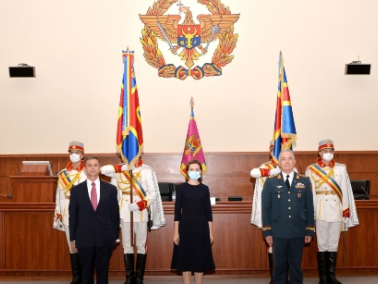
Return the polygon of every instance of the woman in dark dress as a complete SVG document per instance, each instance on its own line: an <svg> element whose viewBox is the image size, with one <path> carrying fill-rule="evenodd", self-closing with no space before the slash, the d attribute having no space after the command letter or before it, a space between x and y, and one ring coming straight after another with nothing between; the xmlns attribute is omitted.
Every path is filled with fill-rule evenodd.
<svg viewBox="0 0 378 284"><path fill-rule="evenodd" d="M173 237L174 247L171 268L182 272L183 280L184 284L191 284L191 272L194 272L195 284L201 284L204 271L215 269L212 253L211 246L213 242L212 221L212 213L211 209L209 188L201 182L202 167L200 162L196 160L190 160L186 166L186 172L189 178L187 182L179 186L176 191L174 236Z"/></svg>

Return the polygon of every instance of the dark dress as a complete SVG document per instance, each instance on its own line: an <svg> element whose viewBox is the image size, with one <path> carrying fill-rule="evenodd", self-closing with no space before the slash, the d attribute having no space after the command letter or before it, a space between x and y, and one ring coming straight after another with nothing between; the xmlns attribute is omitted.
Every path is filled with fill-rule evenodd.
<svg viewBox="0 0 378 284"><path fill-rule="evenodd" d="M209 189L205 184L191 185L187 183L183 183L176 189L175 217L174 221L179 221L179 245L174 245L171 269L176 269L179 271L185 271L202 272L215 269L212 253L210 238L209 226L208 222L212 220L212 213L210 201L210 194Z"/></svg>

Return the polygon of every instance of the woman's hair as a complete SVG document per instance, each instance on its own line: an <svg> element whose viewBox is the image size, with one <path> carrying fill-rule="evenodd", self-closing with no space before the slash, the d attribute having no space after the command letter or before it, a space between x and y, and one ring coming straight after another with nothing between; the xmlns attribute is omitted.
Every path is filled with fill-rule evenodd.
<svg viewBox="0 0 378 284"><path fill-rule="evenodd" d="M193 159L194 160L190 160L186 165L186 168L185 169L187 174L189 170L190 165L195 164L199 165L199 167L201 171L201 176L198 180L201 184L202 180L202 166L200 161ZM187 175L187 180L188 178L188 174Z"/></svg>

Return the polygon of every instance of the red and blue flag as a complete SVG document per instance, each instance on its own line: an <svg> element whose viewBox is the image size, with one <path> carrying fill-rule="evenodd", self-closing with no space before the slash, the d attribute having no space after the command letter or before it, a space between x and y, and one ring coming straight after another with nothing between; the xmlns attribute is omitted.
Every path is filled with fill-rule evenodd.
<svg viewBox="0 0 378 284"><path fill-rule="evenodd" d="M141 115L138 94L136 79L134 69L134 51L122 51L124 66L124 70L122 82L118 115L118 120L116 142L117 152L120 153L122 161L128 165L129 171L139 159L143 151L143 139Z"/></svg>
<svg viewBox="0 0 378 284"><path fill-rule="evenodd" d="M280 53L279 60L279 72L278 87L276 108L274 128L273 134L274 154L273 158L278 162L279 155L282 149L292 149L292 145L297 138L297 136L293 112L289 91L288 83L282 53Z"/></svg>

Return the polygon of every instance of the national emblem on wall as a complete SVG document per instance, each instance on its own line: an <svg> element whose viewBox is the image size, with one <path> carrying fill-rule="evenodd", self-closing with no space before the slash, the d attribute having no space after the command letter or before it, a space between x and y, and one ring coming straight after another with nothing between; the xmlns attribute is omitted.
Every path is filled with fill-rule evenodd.
<svg viewBox="0 0 378 284"><path fill-rule="evenodd" d="M144 27L142 31L142 36L140 40L143 46L145 60L152 66L158 69L158 76L166 78L177 78L183 81L189 76L197 80L207 77L218 76L222 75L222 69L233 60L234 56L232 53L236 45L238 38L238 34L234 34L234 24L239 18L239 14L231 14L229 7L225 7L220 0L197 0L199 4L205 5L211 14L201 14L197 16L197 20L193 20L193 15L191 9L178 0L158 0L150 7L145 15L140 15L140 19L144 23ZM173 55L184 61L184 66L177 66L173 64L167 64L163 54L159 48L159 43L165 44ZM217 43L218 44L209 63L206 63L201 66L196 64L201 57L207 58L209 47ZM173 4L177 4L179 14L173 15L164 15Z"/></svg>

